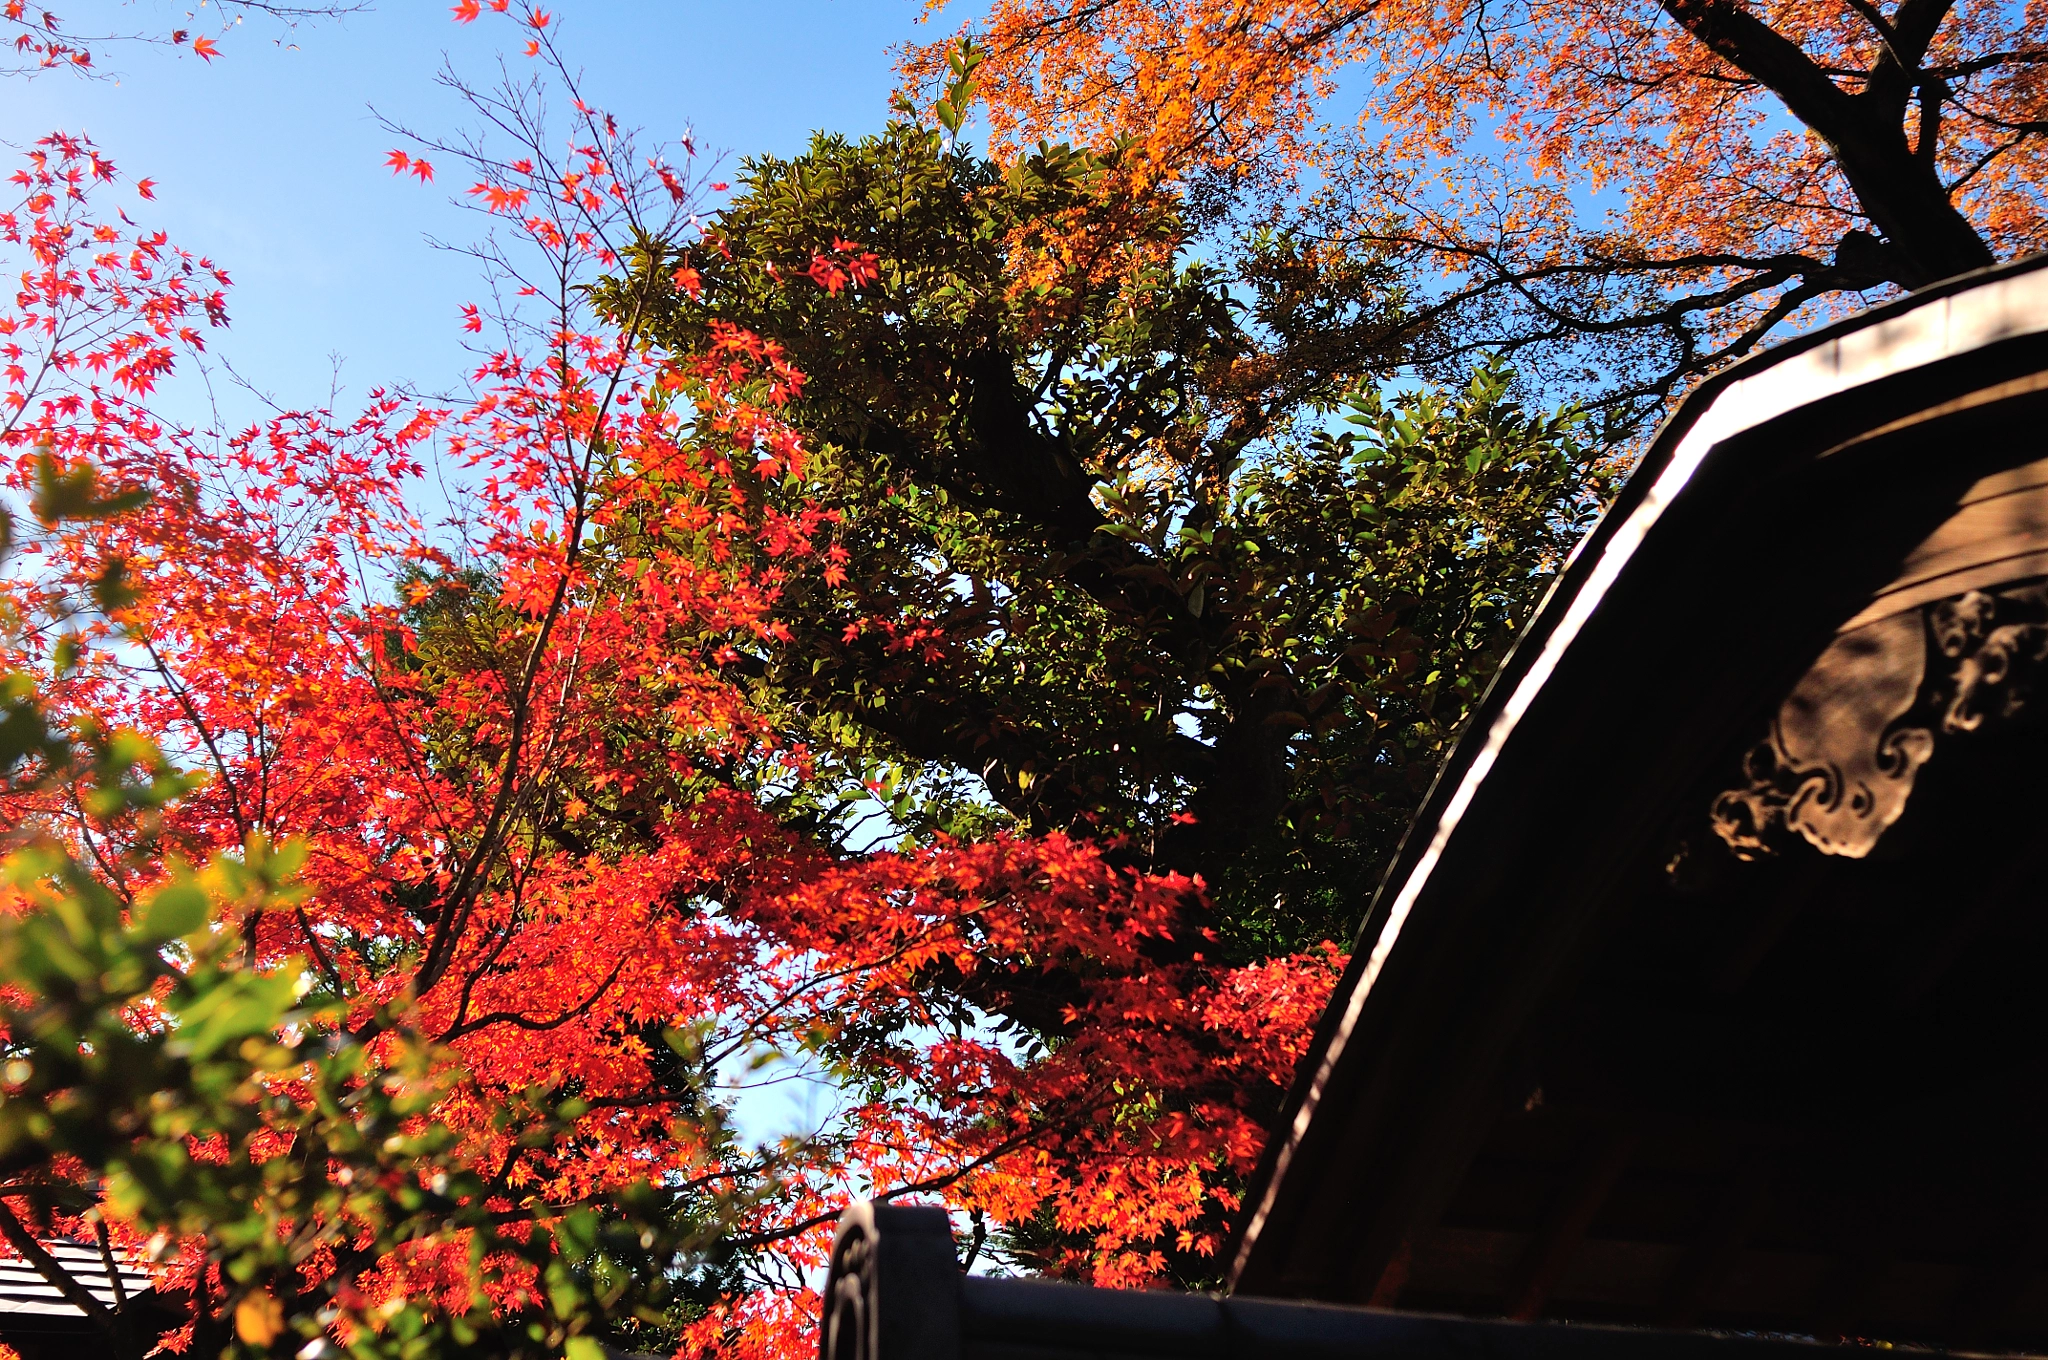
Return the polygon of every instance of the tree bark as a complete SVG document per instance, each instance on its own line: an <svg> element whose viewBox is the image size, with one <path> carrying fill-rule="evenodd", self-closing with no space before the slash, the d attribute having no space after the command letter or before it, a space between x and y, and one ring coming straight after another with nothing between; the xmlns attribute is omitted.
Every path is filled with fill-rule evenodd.
<svg viewBox="0 0 2048 1360"><path fill-rule="evenodd" d="M1801 48L1734 0L1662 0L1663 9L1701 44L1771 90L1799 120L1829 145L1859 205L1880 234L1883 250L1859 252L1859 260L1908 290L1996 262L1992 249L1951 199L1932 155L1918 155L1904 135L1906 105L1917 90L1938 101L1941 93L1928 87L1918 65L1948 9L1949 0L1907 0L1883 37L1888 45L1860 94L1844 92Z"/></svg>

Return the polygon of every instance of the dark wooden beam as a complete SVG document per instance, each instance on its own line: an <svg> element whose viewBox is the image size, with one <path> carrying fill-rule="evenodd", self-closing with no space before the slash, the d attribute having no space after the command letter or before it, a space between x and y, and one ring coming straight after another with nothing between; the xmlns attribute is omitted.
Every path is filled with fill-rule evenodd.
<svg viewBox="0 0 2048 1360"><path fill-rule="evenodd" d="M1776 894L1767 900L1746 931L1741 932L1732 948L1709 964L1705 981L1710 991L1725 996L1737 994L1793 924L1808 908L1813 894L1827 882L1829 859L1815 853L1800 854L1797 868L1782 881Z"/></svg>
<svg viewBox="0 0 2048 1360"><path fill-rule="evenodd" d="M1596 1133L1580 1151L1517 1271L1507 1299L1506 1316L1518 1320L1533 1320L1541 1316L1553 1287L1579 1248L1591 1224L1624 1171L1640 1140L1632 1128L1616 1127Z"/></svg>
<svg viewBox="0 0 2048 1360"><path fill-rule="evenodd" d="M1952 917L1933 949L1923 954L1900 991L1899 1004L1902 1009L1912 1008L1936 987L1989 924L2018 898L2028 900L2030 905L2038 903L2039 891L2028 891L2039 868L2033 856L2021 855L1988 890L1981 891Z"/></svg>
<svg viewBox="0 0 2048 1360"><path fill-rule="evenodd" d="M1412 1243L1404 1240L1383 1271L1366 1299L1367 1307L1392 1308L1396 1306L1409 1281L1413 1255Z"/></svg>
<svg viewBox="0 0 2048 1360"><path fill-rule="evenodd" d="M1247 1297L1090 1288L1048 1281L965 1276L953 1259L949 1220L937 1206L860 1206L848 1211L825 1283L821 1360L1098 1360L1115 1355L1132 1360L1553 1360L1828 1360L1824 1348L1783 1339L1445 1317Z"/></svg>
<svg viewBox="0 0 2048 1360"><path fill-rule="evenodd" d="M1704 1227L1682 1256L1665 1288L1658 1315L1660 1325L1678 1328L1696 1327L1708 1300L1723 1280L1768 1207L1773 1160L1768 1154L1757 1150L1744 1156L1716 1197Z"/></svg>
<svg viewBox="0 0 2048 1360"><path fill-rule="evenodd" d="M1868 1212L1861 1223L1844 1222L1839 1225L1853 1234L1845 1239L1842 1250L1817 1287L1810 1312L1814 1334L1824 1340L1832 1337L1853 1338L1865 1334L1878 1290L1897 1265L1900 1254L1893 1233L1896 1224ZM1881 1193L1881 1181L1872 1187Z"/></svg>
<svg viewBox="0 0 2048 1360"><path fill-rule="evenodd" d="M2048 1250L2048 1230L2030 1215L2016 1214L1995 1226L1980 1245L1972 1265L1964 1275L1948 1308L1947 1333L1965 1345L1982 1345L1996 1341L2019 1300L2038 1275Z"/></svg>
<svg viewBox="0 0 2048 1360"><path fill-rule="evenodd" d="M1419 1124L1411 1142L1405 1173L1374 1215L1355 1231L1353 1242L1332 1242L1333 1249L1349 1257L1337 1288L1326 1292L1306 1292L1306 1296L1357 1302L1397 1300L1406 1286L1414 1242L1438 1223L1503 1110L1519 1109L1528 1098L1520 1067L1495 1055L1493 1077L1452 1085L1437 1078L1443 1103ZM1498 1035L1506 1032L1497 1016L1476 1017L1484 1030Z"/></svg>

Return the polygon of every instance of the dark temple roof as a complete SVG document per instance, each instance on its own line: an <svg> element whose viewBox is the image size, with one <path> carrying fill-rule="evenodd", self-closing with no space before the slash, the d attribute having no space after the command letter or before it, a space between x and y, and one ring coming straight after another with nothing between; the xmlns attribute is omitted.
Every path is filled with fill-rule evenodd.
<svg viewBox="0 0 2048 1360"><path fill-rule="evenodd" d="M1252 1190L1233 1271L1236 1292L1447 1312L2048 1348L2048 909L2048 698L2033 687L2048 670L2048 271L2037 261L1954 280L1785 345L1716 376L1680 406L1609 513L1570 561L1447 764L1379 893Z"/></svg>

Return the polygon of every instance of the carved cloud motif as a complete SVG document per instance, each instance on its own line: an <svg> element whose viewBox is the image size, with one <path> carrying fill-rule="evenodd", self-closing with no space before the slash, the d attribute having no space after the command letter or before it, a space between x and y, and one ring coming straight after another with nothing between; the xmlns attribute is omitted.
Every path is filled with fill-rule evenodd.
<svg viewBox="0 0 2048 1360"><path fill-rule="evenodd" d="M1934 753L1937 735L1956 737L2020 713L2048 659L2048 584L2032 583L1992 591L1970 590L1841 633L1782 702L1766 741L1750 751L1743 763L1744 785L1719 794L1711 813L1714 830L1739 858L1759 859L1794 833L1823 854L1864 858L1904 810L1919 770ZM1931 655L1939 671L1927 684Z"/></svg>
<svg viewBox="0 0 2048 1360"><path fill-rule="evenodd" d="M1896 577L1838 635L1782 702L1765 739L1744 758L1741 784L1718 795L1710 813L1716 833L1739 858L1756 859L1797 838L1824 854L1862 859L1904 811L1920 769L1932 756L1937 742L1960 738L2019 713L2048 662L2048 457L1985 477L1965 492L1948 518L1904 557Z"/></svg>
<svg viewBox="0 0 2048 1360"><path fill-rule="evenodd" d="M1838 636L1783 701L1766 741L1745 758L1748 787L1727 790L1716 801L1712 814L1715 831L1745 860L1768 853L1777 833L1794 832L1824 854L1863 858L1904 810L1918 770L1934 751L1934 733L1923 727L1896 725L1914 708L1926 670L1926 640L1920 611L1912 610Z"/></svg>
<svg viewBox="0 0 2048 1360"><path fill-rule="evenodd" d="M1934 604L1928 611L1929 625L1942 654L1955 662L1950 701L1943 716L1943 729L1949 732L1975 731L1989 717L2011 717L2027 699L2035 667L2048 658L2048 626L2042 619L2048 612L2048 587L2035 586L1993 594L1977 590Z"/></svg>

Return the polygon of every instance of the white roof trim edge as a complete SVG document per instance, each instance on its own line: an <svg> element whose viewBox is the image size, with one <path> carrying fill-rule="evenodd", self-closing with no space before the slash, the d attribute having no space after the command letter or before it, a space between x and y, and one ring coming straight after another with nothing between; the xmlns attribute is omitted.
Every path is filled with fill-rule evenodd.
<svg viewBox="0 0 2048 1360"><path fill-rule="evenodd" d="M1583 627L1662 514L1682 492L1714 445L1796 408L1888 376L2015 337L2048 331L2048 269L2035 269L1934 299L1791 356L1724 387L1685 433L1651 488L1607 541L1596 564L1493 721L1483 747L1468 766L1438 820L1429 844L1406 876L1354 985L1282 1145L1232 1264L1232 1277L1241 1271L1273 1207L1280 1186L1330 1078L1350 1040L1363 1007L1434 868L1507 740Z"/></svg>

